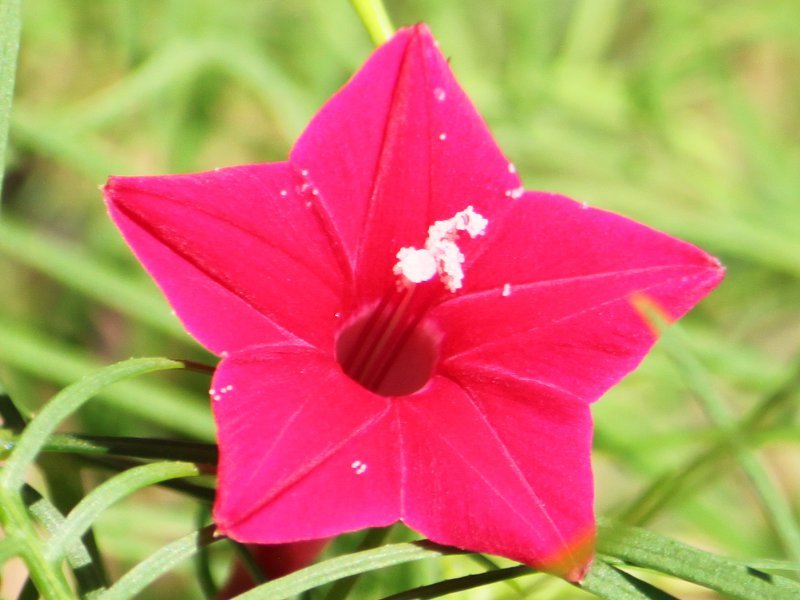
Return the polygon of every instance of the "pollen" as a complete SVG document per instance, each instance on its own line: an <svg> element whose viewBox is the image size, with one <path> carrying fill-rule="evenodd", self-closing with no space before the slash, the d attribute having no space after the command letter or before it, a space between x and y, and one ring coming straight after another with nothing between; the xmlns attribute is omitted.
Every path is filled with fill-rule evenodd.
<svg viewBox="0 0 800 600"><path fill-rule="evenodd" d="M397 254L398 261L394 267L393 272L400 277L399 286L403 287L431 280L437 273L442 283L453 293L463 286L464 273L462 268L465 258L458 245L459 232L466 232L471 239L484 234L489 221L474 210L471 205L464 209L449 219L436 222L428 228L428 236L423 249L404 247Z"/></svg>
<svg viewBox="0 0 800 600"><path fill-rule="evenodd" d="M393 270L396 275L401 275L409 282L415 284L430 280L437 273L437 264L433 254L428 249L416 249L412 247L405 247L400 249L396 256L398 261Z"/></svg>

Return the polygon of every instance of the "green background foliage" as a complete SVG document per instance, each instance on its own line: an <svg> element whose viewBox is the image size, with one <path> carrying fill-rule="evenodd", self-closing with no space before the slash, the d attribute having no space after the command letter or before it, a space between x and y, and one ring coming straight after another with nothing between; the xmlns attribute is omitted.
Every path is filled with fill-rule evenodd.
<svg viewBox="0 0 800 600"><path fill-rule="evenodd" d="M461 81L529 188L558 191L600 207L615 210L693 242L719 257L728 268L726 282L660 343L641 368L595 406L598 513L793 577L800 557L797 400L800 377L800 143L800 4L793 0L686 1L634 0L443 1L401 0L385 3L395 25L428 21ZM373 50L370 39L348 2L253 0L25 0L0 227L0 378L24 413L37 410L55 391L100 367L132 356L167 355L213 364L213 359L190 340L108 221L97 188L108 175L186 172L242 163L282 160L309 118ZM174 372L115 385L74 416L63 429L103 435L160 436L213 442L205 375ZM94 526L112 581L159 548L197 530L197 502L174 492L151 487L107 509ZM353 596L369 598L486 569L467 556L401 564L360 577ZM71 456L50 453L30 479L64 513L108 475L105 471L78 467ZM590 596L542 574L463 593L464 598L514 598L527 591L540 599ZM140 597L200 597L196 573L186 562ZM708 598L700 587L639 569L628 570L681 598ZM12 559L4 565L4 596L20 585L21 563ZM211 547L211 572L222 580L231 548ZM357 549L363 533L341 538L330 555ZM389 540L400 544L412 538L406 530L392 530ZM0 84L8 86L8 63L1 63ZM11 22L4 18L1 35L11 35Z"/></svg>

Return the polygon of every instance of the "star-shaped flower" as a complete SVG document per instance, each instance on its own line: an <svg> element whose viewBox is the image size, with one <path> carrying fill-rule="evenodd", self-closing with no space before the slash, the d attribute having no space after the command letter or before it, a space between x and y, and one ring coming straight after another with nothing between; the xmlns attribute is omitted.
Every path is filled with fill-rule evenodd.
<svg viewBox="0 0 800 600"><path fill-rule="evenodd" d="M219 530L240 541L279 544L401 521L437 542L512 558L578 580L592 556L594 533L590 404L636 366L654 342L654 334L630 302L635 295L647 295L673 319L683 315L722 279L720 263L696 247L611 213L588 207L556 194L524 191L513 165L504 158L423 24L402 30L372 56L354 78L319 111L284 162L234 167L190 175L111 179L104 190L111 215L138 257L161 287L189 331L221 359L210 390L220 446L219 483L214 515Z"/></svg>

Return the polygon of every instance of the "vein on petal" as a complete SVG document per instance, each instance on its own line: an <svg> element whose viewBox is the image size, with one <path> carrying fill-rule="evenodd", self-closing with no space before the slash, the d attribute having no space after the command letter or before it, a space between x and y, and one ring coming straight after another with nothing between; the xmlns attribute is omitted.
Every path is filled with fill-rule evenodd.
<svg viewBox="0 0 800 600"><path fill-rule="evenodd" d="M674 277L643 288L633 289L601 303L591 305L586 308L567 315L549 322L540 324L504 337L500 339L487 340L458 353L450 355L446 358L446 363L456 359L460 359L492 347L499 346L507 343L512 340L528 335L534 331L543 330L589 313L623 300L625 300L638 293L645 293L652 290L666 285L680 278ZM703 268L703 272L708 271Z"/></svg>
<svg viewBox="0 0 800 600"><path fill-rule="evenodd" d="M478 469L472 464L450 440L437 429L429 427L426 427L428 431L443 442L463 463L471 471L476 474L486 487L505 503L514 513L534 531L541 537L535 523L529 520L526 515L517 508L515 504L511 501ZM414 407L412 404L408 402L407 409L420 415L423 413ZM537 497L535 502L539 502ZM461 389L461 386L456 383Z"/></svg>
<svg viewBox="0 0 800 600"><path fill-rule="evenodd" d="M319 264L312 262L307 262L300 257L291 253L259 234L244 227L240 224L221 215L214 214L200 207L193 207L193 210L206 216L211 219L225 224L256 240L281 254L311 274L324 286L337 295L340 291L340 286L335 277L331 277L328 271L317 268ZM148 191L146 194L160 200L181 206L185 205L181 201L161 193ZM114 205L129 216L134 213L123 203L114 201ZM149 227L144 227L147 231L151 231ZM157 239L161 240L151 233Z"/></svg>
<svg viewBox="0 0 800 600"><path fill-rule="evenodd" d="M486 414L473 394L459 380L451 380L462 390L480 417L482 422L490 432L495 441L500 447L510 466L524 488L560 542L562 547L568 554L573 564L577 562L564 536L547 510L545 504L536 493L533 487L525 476L519 464Z"/></svg>
<svg viewBox="0 0 800 600"><path fill-rule="evenodd" d="M246 521L268 504L272 502L308 477L318 467L335 455L352 440L377 425L391 410L391 403L387 403L386 407L380 412L368 419L359 427L354 429L337 443L322 451L310 460L305 462L303 467L294 472L279 482L253 506L226 525L229 527L236 526Z"/></svg>
<svg viewBox="0 0 800 600"><path fill-rule="evenodd" d="M125 215L131 221L149 235L185 261L208 279L250 308L258 315L268 321L276 330L285 335L287 342L301 342L312 347L313 344L290 331L278 323L273 315L267 314L260 308L256 306L244 295L226 281L207 269L203 268L183 252L178 249L168 245L160 238L154 234L148 223L122 205L115 202L115 208Z"/></svg>
<svg viewBox="0 0 800 600"><path fill-rule="evenodd" d="M403 432L403 425L400 418L399 405L392 402L395 415L395 426L397 427L398 443L398 452L399 480L399 505L401 518L405 518L405 493L407 477L407 469L405 451L405 440Z"/></svg>
<svg viewBox="0 0 800 600"><path fill-rule="evenodd" d="M512 283L514 293L529 291L540 288L551 287L573 283L581 283L596 280L600 280L617 276L631 276L655 273L679 268L683 274L692 268L704 272L708 269L701 267L688 267L684 265L676 264L674 265L662 265L602 272L561 278L548 279L524 283ZM503 284L482 290L474 290L456 295L445 296L431 308L459 304L463 302L487 297L495 299L503 293Z"/></svg>
<svg viewBox="0 0 800 600"><path fill-rule="evenodd" d="M350 285L354 278L354 267L347 255L342 236L335 224L330 208L323 193L320 193L313 196L311 200L312 204L316 207L315 214L322 230L327 239L330 248L336 259L337 264L341 270L344 277ZM302 171L291 162L288 162L290 166L298 176Z"/></svg>
<svg viewBox="0 0 800 600"><path fill-rule="evenodd" d="M374 211L376 200L376 193L383 170L387 148L387 141L389 137L395 104L400 88L400 83L403 79L404 72L407 67L410 46L417 37L411 37L405 49L392 92L381 137L379 155L374 171L370 188L370 199L364 221L363 233L360 237L356 254L354 271L358 273L364 259L364 248L369 237L374 217Z"/></svg>
<svg viewBox="0 0 800 600"><path fill-rule="evenodd" d="M480 363L469 363L468 370L471 375L479 374L483 376L488 380L494 381L501 380L510 383L515 383L522 382L543 388L548 391L557 393L566 397L570 400L582 404L586 404L586 400L572 391L565 388L557 384L510 371L497 364L486 365L485 361L480 361ZM459 374L454 372L453 368L446 368L446 376L451 379L458 379ZM458 361L458 367L465 368L465 361Z"/></svg>

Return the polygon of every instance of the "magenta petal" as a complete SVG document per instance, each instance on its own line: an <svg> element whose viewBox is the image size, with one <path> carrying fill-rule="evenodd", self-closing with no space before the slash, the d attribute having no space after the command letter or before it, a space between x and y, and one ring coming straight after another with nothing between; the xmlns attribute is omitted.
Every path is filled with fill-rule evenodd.
<svg viewBox="0 0 800 600"><path fill-rule="evenodd" d="M290 161L306 172L311 185L320 190L318 201L338 232L358 276L359 296L377 298L393 283L392 269L397 251L404 246L419 246L424 242L428 226L472 205L480 214L491 217L504 209L507 191L519 187L519 180L497 147L486 126L454 78L447 63L424 24L402 30L375 53L350 82L323 107L293 149Z"/></svg>
<svg viewBox="0 0 800 600"><path fill-rule="evenodd" d="M440 377L423 397L397 402L403 453L403 510L405 523L438 542L505 556L574 579L579 577L592 555L594 531L593 490L589 456L591 441L591 417L587 406L517 381L499 381L464 370L452 381Z"/></svg>
<svg viewBox="0 0 800 600"><path fill-rule="evenodd" d="M532 192L514 202L514 208L480 241L487 246L469 267L464 293L447 298L430 313L443 332L443 373L452 365L472 365L475 370L500 376L527 379L592 402L637 365L656 339L650 327L630 303L637 294L652 298L669 317L679 318L714 287L724 275L718 262L696 247L614 214L589 208L561 196Z"/></svg>
<svg viewBox="0 0 800 600"><path fill-rule="evenodd" d="M213 515L220 531L244 542L275 543L330 536L358 528L387 525L399 519L398 470L392 426L390 400L368 392L345 376L331 357L316 350L300 346L280 345L252 348L224 359L216 372L211 390L220 446L219 484Z"/></svg>
<svg viewBox="0 0 800 600"><path fill-rule="evenodd" d="M332 348L335 313L340 310L350 274L332 249L332 242L307 204L312 192L303 188L303 180L286 162L229 168L191 175L110 179L104 191L112 217L143 264L166 293L177 313L194 336L215 353L251 345L299 339L323 348Z"/></svg>

